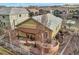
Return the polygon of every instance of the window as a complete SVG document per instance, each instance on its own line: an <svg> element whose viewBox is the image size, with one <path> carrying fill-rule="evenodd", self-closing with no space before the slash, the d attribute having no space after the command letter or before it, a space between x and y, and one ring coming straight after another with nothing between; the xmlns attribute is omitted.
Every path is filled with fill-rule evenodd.
<svg viewBox="0 0 79 59"><path fill-rule="evenodd" d="M48 37L48 32L45 32L44 34L44 38L47 39Z"/></svg>
<svg viewBox="0 0 79 59"><path fill-rule="evenodd" d="M4 18L5 18L5 16L1 16Z"/></svg>
<svg viewBox="0 0 79 59"><path fill-rule="evenodd" d="M5 27L5 22L3 23L4 25Z"/></svg>
<svg viewBox="0 0 79 59"><path fill-rule="evenodd" d="M35 40L35 34L27 33L29 34L26 34L28 39L33 40L31 41Z"/></svg>
<svg viewBox="0 0 79 59"><path fill-rule="evenodd" d="M21 17L21 14L18 16Z"/></svg>
<svg viewBox="0 0 79 59"><path fill-rule="evenodd" d="M0 27L5 27L6 26L5 22L0 22Z"/></svg>

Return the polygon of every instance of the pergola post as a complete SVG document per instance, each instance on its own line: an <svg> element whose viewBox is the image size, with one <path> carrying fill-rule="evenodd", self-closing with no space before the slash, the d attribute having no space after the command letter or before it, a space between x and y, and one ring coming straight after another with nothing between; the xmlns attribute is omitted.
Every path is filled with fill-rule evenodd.
<svg viewBox="0 0 79 59"><path fill-rule="evenodd" d="M41 49L41 53L43 56L44 52L43 43L44 38L43 33L41 34L42 38L42 42L41 47L42 45Z"/></svg>

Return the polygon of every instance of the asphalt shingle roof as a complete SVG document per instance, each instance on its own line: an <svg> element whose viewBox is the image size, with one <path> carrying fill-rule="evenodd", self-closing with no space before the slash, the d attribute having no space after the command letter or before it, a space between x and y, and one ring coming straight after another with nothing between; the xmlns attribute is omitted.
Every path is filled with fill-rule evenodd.
<svg viewBox="0 0 79 59"><path fill-rule="evenodd" d="M38 16L34 16L33 19L34 19L42 24L50 29L54 31L56 30L57 26L60 26L58 25L62 23L62 19L51 14L47 14L47 17L46 17L48 21L47 24L42 23L43 18L42 20L43 15Z"/></svg>
<svg viewBox="0 0 79 59"><path fill-rule="evenodd" d="M15 14L24 14L29 12L24 8L15 8L17 7L10 8L6 7L8 8L2 7L4 8L0 8L0 15L4 15Z"/></svg>

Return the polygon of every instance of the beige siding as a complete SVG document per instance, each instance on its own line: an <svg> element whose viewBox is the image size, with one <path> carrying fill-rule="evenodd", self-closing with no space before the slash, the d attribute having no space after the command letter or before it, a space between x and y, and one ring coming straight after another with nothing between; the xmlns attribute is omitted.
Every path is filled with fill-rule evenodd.
<svg viewBox="0 0 79 59"><path fill-rule="evenodd" d="M32 21L34 20L30 20L26 22L19 26L19 27L28 28L36 29L36 24L37 26L36 22Z"/></svg>
<svg viewBox="0 0 79 59"><path fill-rule="evenodd" d="M7 27L8 26L10 25L10 23L9 16L7 15L0 15L0 18L1 22L5 23ZM3 17L4 17L4 18L3 19Z"/></svg>
<svg viewBox="0 0 79 59"><path fill-rule="evenodd" d="M29 14L23 14L22 13L20 18L19 15L21 14L17 14L15 15L10 15L10 18L11 28L14 29L14 25L13 21L14 19L15 25L16 25L24 21L29 18L28 15Z"/></svg>
<svg viewBox="0 0 79 59"><path fill-rule="evenodd" d="M52 38L54 38L60 29L61 28L61 24L59 24L55 31L52 32Z"/></svg>

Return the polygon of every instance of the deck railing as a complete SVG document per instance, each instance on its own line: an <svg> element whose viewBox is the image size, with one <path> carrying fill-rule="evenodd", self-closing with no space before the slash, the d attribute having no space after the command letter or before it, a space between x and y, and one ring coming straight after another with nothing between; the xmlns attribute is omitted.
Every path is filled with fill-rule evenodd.
<svg viewBox="0 0 79 59"><path fill-rule="evenodd" d="M1 35L3 36L0 36L0 44L3 44L4 46L4 47L12 49L14 51L19 54L26 55L30 55L33 54L29 52L31 51L27 51L19 45L18 46L10 43L11 42L7 41L6 42L5 35Z"/></svg>

